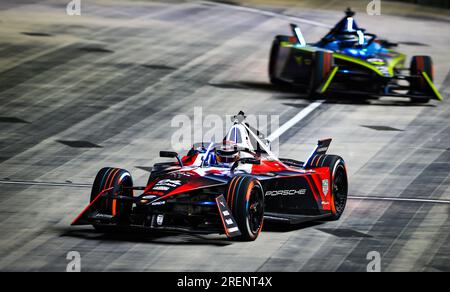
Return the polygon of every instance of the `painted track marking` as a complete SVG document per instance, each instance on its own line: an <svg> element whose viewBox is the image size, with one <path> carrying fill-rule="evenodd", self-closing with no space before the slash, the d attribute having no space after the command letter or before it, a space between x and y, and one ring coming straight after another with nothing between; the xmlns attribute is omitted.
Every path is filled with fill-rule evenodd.
<svg viewBox="0 0 450 292"><path fill-rule="evenodd" d="M376 196L372 197L368 196L348 196L348 200L368 200L379 201L402 202L420 203L443 204L450 204L450 200L427 199L415 198L406 198L384 197L380 197ZM38 186L61 187L91 188L91 184L76 183L56 182L34 181L23 181L19 180L15 181L11 180L10 181L4 180L0 180L0 184L24 185L29 186Z"/></svg>
<svg viewBox="0 0 450 292"><path fill-rule="evenodd" d="M0 180L0 184L22 185L39 186L61 187L78 187L80 188L89 187L89 188L93 185L89 184L74 183L64 182L48 182L32 181L12 180Z"/></svg>
<svg viewBox="0 0 450 292"><path fill-rule="evenodd" d="M381 201L402 202L425 203L444 204L450 204L450 200L427 199L413 198L404 198L388 197L384 197L356 196L349 196L348 199L359 200L370 200Z"/></svg>
<svg viewBox="0 0 450 292"><path fill-rule="evenodd" d="M275 140L299 122L305 118L310 114L322 104L325 102L323 101L317 101L313 103L312 103L302 110L296 115L291 119L276 130L268 136L267 140L271 141Z"/></svg>
<svg viewBox="0 0 450 292"><path fill-rule="evenodd" d="M292 16L265 10L230 4L214 2L210 1L200 1L200 3L205 3L205 4L228 8L240 11L254 13L267 16L274 17L286 20L292 22L302 23L316 26L331 29L333 26L323 23L303 18L294 16Z"/></svg>

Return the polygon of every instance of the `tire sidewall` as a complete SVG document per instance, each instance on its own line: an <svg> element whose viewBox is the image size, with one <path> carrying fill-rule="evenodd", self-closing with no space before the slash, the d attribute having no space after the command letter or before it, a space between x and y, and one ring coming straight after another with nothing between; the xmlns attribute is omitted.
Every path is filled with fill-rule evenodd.
<svg viewBox="0 0 450 292"><path fill-rule="evenodd" d="M280 81L276 75L276 68L278 56L280 50L281 42L279 37L276 37L273 42L270 54L269 65L269 77L271 82L276 85L279 85Z"/></svg>
<svg viewBox="0 0 450 292"><path fill-rule="evenodd" d="M114 194L117 195L122 185L128 187L133 187L133 181L129 172L124 169L106 167L99 171L94 181L92 189L90 202L92 202L102 191L111 187ZM132 207L132 203L126 202L119 202L116 200L116 216L120 222L128 219ZM112 215L113 211L113 199L108 198L98 202L95 210L103 214ZM133 197L133 191L131 188L130 190L121 192L119 195Z"/></svg>
<svg viewBox="0 0 450 292"><path fill-rule="evenodd" d="M434 78L433 65L432 58L429 56L413 56L411 60L410 67L410 74L414 76L415 75L420 75L422 71L426 73L432 82ZM411 87L412 91L426 92L429 90L426 86L426 82L422 76L420 76L420 80L411 80Z"/></svg>
<svg viewBox="0 0 450 292"><path fill-rule="evenodd" d="M334 220L338 220L342 215L345 209L347 201L348 189L348 179L344 160L340 157L339 156L335 156L330 164L330 187L332 198L331 197L332 209L332 219ZM345 195L346 199L343 207L341 211L336 210L336 197L334 191L335 177L337 173L337 172L340 168L343 172L344 170L344 175L346 182L346 193Z"/></svg>
<svg viewBox="0 0 450 292"><path fill-rule="evenodd" d="M241 237L237 238L238 240L245 241L252 241L256 239L259 235L261 231L263 226L264 216L264 210L263 208L263 213L260 226L257 232L255 234L251 229L249 219L249 211L247 205L251 195L252 190L257 189L259 190L259 195L262 202L264 208L264 195L263 189L261 183L256 179L252 177L246 176L239 177L235 187L234 198L231 208L236 221L239 228L242 234Z"/></svg>

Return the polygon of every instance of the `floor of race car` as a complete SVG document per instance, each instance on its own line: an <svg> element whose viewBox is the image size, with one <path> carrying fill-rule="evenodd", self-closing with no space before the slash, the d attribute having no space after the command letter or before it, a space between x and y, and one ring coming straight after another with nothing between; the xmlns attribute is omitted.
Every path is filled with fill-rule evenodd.
<svg viewBox="0 0 450 292"><path fill-rule="evenodd" d="M435 18L392 13L376 17L361 12L357 17L360 25L390 40L406 43L398 48L409 55L416 54L432 55L436 66L436 84L446 100L442 103L410 104L407 100L386 98L364 102L358 99L333 100L315 103L290 92L279 92L268 84L266 68L272 39L276 34L289 33L289 19L274 16L280 12L301 17L301 26L306 38L315 41L342 16L343 7L272 9L273 15L209 2L110 2L102 0L82 0L82 16L66 16L64 4L53 1L19 1L7 0L0 3L0 230L0 271L65 271L68 262L66 256L71 250L81 253L83 271L365 271L369 262L367 255L372 251L380 253L382 271L450 271L450 130L449 19L441 15ZM168 148L176 128L170 126L174 115L186 115L192 119L196 107L202 107L203 116L233 114L240 110L259 115L279 115L279 125L289 125L279 139L281 156L301 160L311 151L318 138L333 137L330 153L343 155L348 166L351 197L344 215L338 222L311 223L288 227L268 225L257 241L249 243L228 242L223 236L179 235L161 233L104 235L95 233L91 227L69 227L70 223L88 202L90 186L97 171L104 166L123 167L132 172L136 185L146 184L149 169L160 151ZM316 105L306 118L299 120L299 113Z"/></svg>

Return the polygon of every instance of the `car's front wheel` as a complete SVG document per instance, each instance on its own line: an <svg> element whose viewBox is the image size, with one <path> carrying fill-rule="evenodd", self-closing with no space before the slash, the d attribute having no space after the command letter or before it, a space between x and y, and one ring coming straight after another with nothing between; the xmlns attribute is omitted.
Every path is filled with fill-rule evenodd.
<svg viewBox="0 0 450 292"><path fill-rule="evenodd" d="M115 199L118 195L122 196L133 197L133 183L131 175L127 170L116 168L107 167L100 170L95 178L91 193L90 202L95 204L91 210L100 214L113 216L116 223L121 224L126 223L129 219L132 207L132 201L124 201ZM107 191L114 196L104 198L100 195ZM106 230L100 225L94 224L93 227L100 231Z"/></svg>
<svg viewBox="0 0 450 292"><path fill-rule="evenodd" d="M241 235L235 239L242 241L254 241L259 235L262 230L264 217L264 192L261 183L255 178L248 176L236 176L230 183L227 200L230 208L234 216L241 233Z"/></svg>
<svg viewBox="0 0 450 292"><path fill-rule="evenodd" d="M422 74L426 73L430 80L433 81L434 75L433 63L431 57L427 56L413 56L411 61L410 68L410 72L411 76L415 76L415 78L410 81L410 94L432 94L426 81ZM430 99L428 98L411 98L411 102L416 103L428 103Z"/></svg>

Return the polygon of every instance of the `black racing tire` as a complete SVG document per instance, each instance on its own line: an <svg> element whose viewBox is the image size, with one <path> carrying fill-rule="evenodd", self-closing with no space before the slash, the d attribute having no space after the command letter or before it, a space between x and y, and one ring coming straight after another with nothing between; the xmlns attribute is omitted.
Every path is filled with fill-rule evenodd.
<svg viewBox="0 0 450 292"><path fill-rule="evenodd" d="M410 93L414 94L418 94L423 93L421 94L431 93L429 88L425 79L422 75L422 72L425 72L429 77L432 82L434 78L434 72L432 58L429 56L413 56L411 60L410 68L410 72L411 76L421 76L417 79L412 79L410 82ZM428 103L430 99L428 98L411 98L411 102L416 103Z"/></svg>
<svg viewBox="0 0 450 292"><path fill-rule="evenodd" d="M234 240L241 241L252 241L256 240L263 228L264 214L264 192L261 183L256 179L250 176L236 176L231 180L227 197L227 201L241 233L241 236L233 238Z"/></svg>
<svg viewBox="0 0 450 292"><path fill-rule="evenodd" d="M309 85L307 92L309 97L312 98L316 97L318 95L316 91L319 87L326 79L332 70L334 66L334 58L332 52L324 51L316 51L314 54L314 58L312 67L310 80Z"/></svg>
<svg viewBox="0 0 450 292"><path fill-rule="evenodd" d="M90 199L91 204L96 199L92 210L102 214L115 216L117 224L124 224L128 223L132 209L133 202L115 200L110 198L102 198L100 197L96 200L100 193L106 189L113 188L111 191L115 196L119 195L124 196L133 197L133 189L132 191L133 183L132 178L130 174L127 170L116 168L107 167L102 169L98 172L93 184ZM99 231L103 231L108 230L101 226L93 224L94 228Z"/></svg>
<svg viewBox="0 0 450 292"><path fill-rule="evenodd" d="M339 220L345 209L347 200L348 192L348 180L345 162L340 156L334 155L318 155L313 158L311 164L313 168L322 167L328 167L330 171L329 191L332 197L331 202L331 208L332 212L331 216L327 218L327 220L334 221Z"/></svg>
<svg viewBox="0 0 450 292"><path fill-rule="evenodd" d="M289 86L289 83L286 82L278 78L276 72L276 66L280 49L282 40L284 38L281 36L276 36L273 42L270 54L269 65L269 77L270 81L274 86L279 87L284 87L282 88Z"/></svg>

